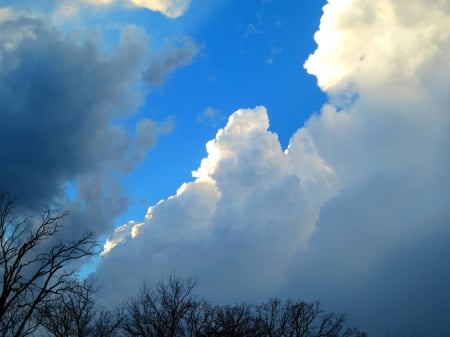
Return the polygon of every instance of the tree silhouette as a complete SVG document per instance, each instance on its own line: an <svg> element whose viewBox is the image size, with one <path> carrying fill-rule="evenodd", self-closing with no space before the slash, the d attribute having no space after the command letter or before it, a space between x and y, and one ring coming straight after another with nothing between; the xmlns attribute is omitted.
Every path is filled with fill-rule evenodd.
<svg viewBox="0 0 450 337"><path fill-rule="evenodd" d="M125 315L123 328L129 336L156 337L171 337L182 336L186 330L184 326L186 317L195 306L195 302L192 296L192 292L196 284L196 280L190 279L184 280L172 274L167 280L162 280L153 291L148 285L144 285L137 296L126 302L124 307Z"/></svg>
<svg viewBox="0 0 450 337"><path fill-rule="evenodd" d="M62 227L62 221L68 214L54 211L47 207L39 217L25 217L16 215L16 198L6 191L0 191L0 336L7 337L21 337L29 335L37 329L39 323L33 318L38 306L51 295L61 294L73 286L70 281L75 271L69 264L74 261L96 253L97 243L93 233L85 233L78 239L69 241L58 239L58 233Z"/></svg>

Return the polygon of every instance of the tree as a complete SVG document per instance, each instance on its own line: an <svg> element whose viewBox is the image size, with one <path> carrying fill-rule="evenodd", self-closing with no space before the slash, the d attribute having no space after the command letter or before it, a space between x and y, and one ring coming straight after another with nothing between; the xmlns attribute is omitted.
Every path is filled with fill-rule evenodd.
<svg viewBox="0 0 450 337"><path fill-rule="evenodd" d="M258 306L256 310L257 318L263 332L264 336L271 337L283 337L288 335L287 333L289 325L288 324L288 318L286 312L286 307L280 299L275 298L269 299L269 301Z"/></svg>
<svg viewBox="0 0 450 337"><path fill-rule="evenodd" d="M195 301L192 295L192 292L196 284L196 280L190 279L184 280L176 276L172 275L166 280L162 280L157 286L155 290L150 289L149 285L144 285L137 296L126 302L124 307L125 315L123 326L124 331L130 336L153 337L170 337L183 336L186 330L186 318L190 311L195 305Z"/></svg>
<svg viewBox="0 0 450 337"><path fill-rule="evenodd" d="M97 243L92 232L85 233L75 240L65 240L58 237L66 212L57 212L47 207L39 217L31 217L17 216L15 207L17 199L8 192L0 190L0 337L21 337L29 335L35 331L38 326L37 322L34 318L38 307L51 295L61 294L73 287L71 280L76 268L71 263L85 257L96 254Z"/></svg>
<svg viewBox="0 0 450 337"><path fill-rule="evenodd" d="M97 291L93 279L90 278L82 281L75 278L70 281L70 286L67 291L54 295L48 297L38 308L37 319L40 325L45 328L49 336L60 337L111 337L115 336L121 323L121 314L117 311L115 312L107 311L96 302L95 295Z"/></svg>
<svg viewBox="0 0 450 337"><path fill-rule="evenodd" d="M216 307L216 310L214 322L214 336L221 337L260 337L264 336L264 332L261 327L255 315L253 306L244 303L231 306Z"/></svg>
<svg viewBox="0 0 450 337"><path fill-rule="evenodd" d="M213 305L208 302L204 300L194 300L189 308L185 317L184 330L183 336L188 337L211 337L215 336L215 321L216 309Z"/></svg>
<svg viewBox="0 0 450 337"><path fill-rule="evenodd" d="M258 320L263 327L265 337L282 337L286 336L293 337L368 337L365 333L355 328L346 328L344 324L345 320L345 315L327 312L321 309L319 302L311 303L300 301L293 301L289 299L283 303L278 299L272 299L268 302L261 305L257 308Z"/></svg>

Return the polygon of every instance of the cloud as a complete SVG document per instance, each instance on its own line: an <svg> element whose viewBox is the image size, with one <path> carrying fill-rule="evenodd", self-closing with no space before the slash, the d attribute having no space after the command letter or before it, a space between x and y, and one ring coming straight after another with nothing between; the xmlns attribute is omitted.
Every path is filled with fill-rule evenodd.
<svg viewBox="0 0 450 337"><path fill-rule="evenodd" d="M109 296L118 296L117 287L131 294L144 278L153 280L175 269L180 273L198 275L202 291L213 299L231 301L280 294L314 300L319 299L331 310L346 312L351 322L376 335L397 332L430 336L446 336L450 296L449 210L450 124L448 87L450 76L450 8L445 2L418 0L406 2L350 0L346 1L328 0L316 37L318 47L305 63L306 70L317 77L319 86L329 95L329 102L294 134L286 151L281 149L276 135L268 131L269 123L265 108L239 110L231 115L227 125L207 145L208 156L203 159L192 181L181 186L177 194L151 207L143 221L127 226L127 235L120 234L120 243L103 257L98 269L99 278L109 281L104 291Z"/></svg>
<svg viewBox="0 0 450 337"><path fill-rule="evenodd" d="M271 50L270 54L266 61L267 64L269 65L273 64L274 60L275 60L275 56L280 53L284 51L282 50L284 49L276 47L272 47Z"/></svg>
<svg viewBox="0 0 450 337"><path fill-rule="evenodd" d="M183 16L189 8L190 0L23 0L19 2L12 0L3 0L2 5L7 7L14 8L23 14L38 13L47 15L47 18L61 20L66 16L72 16L82 10L80 16L92 14L94 12L99 13L110 8L119 8L129 10L138 8L145 9L160 13L168 18L173 19ZM0 19L4 11L0 6Z"/></svg>
<svg viewBox="0 0 450 337"><path fill-rule="evenodd" d="M320 29L316 36L318 47L305 64L306 69L317 77L319 85L330 94L330 103L324 106L320 115L314 116L306 123L305 129L314 141L321 155L335 170L343 189L321 209L321 217L308 255L300 253L294 258L304 261L305 268L298 270L294 279L343 308L376 334L400 332L431 336L445 336L443 321L449 310L442 310L438 303L450 300L450 292L440 283L450 281L448 261L450 257L443 247L450 238L448 226L450 215L444 202L448 199L448 167L450 160L447 149L450 144L449 98L442 90L449 85L450 66L444 59L450 55L449 10L438 2L415 1L403 4L391 1L369 2L358 1L338 2L331 1L324 9ZM327 282L319 277L329 274L336 275L333 283ZM348 298L359 299L353 304L348 304ZM326 245L326 253L318 251ZM317 263L323 269L317 273ZM316 273L316 277L304 276Z"/></svg>
<svg viewBox="0 0 450 337"><path fill-rule="evenodd" d="M306 70L317 77L319 86L326 91L340 89L349 82L357 81L360 86L367 85L386 84L404 87L409 90L413 79L417 76L416 72L422 66L430 62L432 58L449 48L445 44L448 39L449 33L444 29L449 27L449 16L448 6L439 1L414 1L407 3L399 3L387 0L377 1L354 1L330 1L325 5L319 31L315 35L315 39L319 46L305 63ZM350 5L354 5L353 9L349 11ZM360 28L357 35L352 34ZM430 48L422 48L425 44Z"/></svg>
<svg viewBox="0 0 450 337"><path fill-rule="evenodd" d="M171 18L175 18L183 15L187 10L191 0L131 0L131 3L136 6L146 8L154 11L158 11Z"/></svg>
<svg viewBox="0 0 450 337"><path fill-rule="evenodd" d="M65 37L40 19L19 17L0 22L0 114L2 122L0 126L0 151L5 163L0 169L0 179L3 188L9 189L20 196L22 206L30 210L36 210L49 203L55 203L71 210L72 214L71 220L81 226L92 226L100 232L110 227L115 216L125 209L127 202L120 188L111 178L112 172L128 172L137 166L156 142L160 134L167 131L167 126L160 125L147 119L141 119L135 125L134 135L127 131L116 121L120 118L125 119L133 113L140 104L144 94L139 88L141 70L148 56L147 35L134 26L123 28L119 45L110 53L105 53L91 43L80 43L71 37ZM65 200L67 182L74 182L78 192L76 201ZM79 217L89 221L76 222Z"/></svg>
<svg viewBox="0 0 450 337"><path fill-rule="evenodd" d="M245 31L244 37L247 38L252 35L256 35L263 34L263 31L259 29L253 24L249 23L247 26L246 33Z"/></svg>
<svg viewBox="0 0 450 337"><path fill-rule="evenodd" d="M212 127L216 128L225 121L225 119L221 112L214 108L210 106L207 106L197 117L197 122L207 124L211 126Z"/></svg>
<svg viewBox="0 0 450 337"><path fill-rule="evenodd" d="M187 10L190 4L190 0L119 0L82 0L88 4L101 5L110 5L118 2L122 2L127 5L132 6L143 8L153 11L159 12L170 18L176 18L182 16Z"/></svg>
<svg viewBox="0 0 450 337"><path fill-rule="evenodd" d="M206 120L216 119L219 113L217 110L212 107L207 107L198 117L198 121L201 122L205 121Z"/></svg>
<svg viewBox="0 0 450 337"><path fill-rule="evenodd" d="M11 8L7 7L0 7L0 21L6 20L8 18L12 15L12 11Z"/></svg>
<svg viewBox="0 0 450 337"><path fill-rule="evenodd" d="M143 74L143 79L148 83L155 86L162 83L166 75L172 72L176 69L189 64L198 52L198 48L194 42L190 39L186 38L182 40L182 45L178 47L177 45L169 43L166 44L163 50L156 54L151 60L146 70Z"/></svg>
<svg viewBox="0 0 450 337"><path fill-rule="evenodd" d="M104 256L97 274L117 281L104 283L105 291L110 287L120 286L124 293L131 291L144 279L154 278L174 268L185 273L195 273L206 285L219 283L226 286L239 279L239 286L234 288L234 298L238 299L240 294L272 287L281 280L273 275L281 275L288 257L301 247L305 247L323 202L335 191L336 183L333 171L320 159L316 150L306 135L300 132L294 137L287 152L283 151L276 135L267 130L269 126L266 110L260 106L254 109L238 110L230 117L227 126L218 132L216 138L207 144L208 155L193 174L195 180L181 186L175 195L150 208L143 222L129 224L119 228L107 243L107 247L116 246ZM133 275L133 279L121 278L118 274L129 273ZM309 159L306 163L297 160L298 154ZM228 291L222 295L230 296ZM124 232L128 233L125 240Z"/></svg>

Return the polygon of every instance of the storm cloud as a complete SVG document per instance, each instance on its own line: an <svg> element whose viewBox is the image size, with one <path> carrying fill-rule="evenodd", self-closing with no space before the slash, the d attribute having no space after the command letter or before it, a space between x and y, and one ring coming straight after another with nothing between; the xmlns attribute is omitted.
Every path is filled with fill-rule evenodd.
<svg viewBox="0 0 450 337"><path fill-rule="evenodd" d="M95 41L61 33L43 19L12 15L0 22L0 115L0 150L3 164L0 169L0 180L3 188L12 191L20 197L22 208L35 211L48 204L71 210L70 221L76 230L89 229L101 233L113 225L113 219L127 208L128 202L120 184L112 176L113 172L127 174L137 167L157 141L160 135L170 130L171 122L157 123L143 116L126 128L122 122L130 119L139 107L147 91L142 85L142 73L151 58L148 49L148 34L134 26L124 26L121 30L119 43L108 53ZM76 195L67 199L68 192Z"/></svg>

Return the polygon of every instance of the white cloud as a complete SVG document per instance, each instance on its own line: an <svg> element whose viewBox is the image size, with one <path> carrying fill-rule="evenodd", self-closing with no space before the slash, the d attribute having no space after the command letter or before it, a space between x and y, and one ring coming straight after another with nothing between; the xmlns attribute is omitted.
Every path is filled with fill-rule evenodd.
<svg viewBox="0 0 450 337"><path fill-rule="evenodd" d="M128 223L118 227L115 229L113 235L108 238L105 243L101 254L102 256L109 253L114 247L123 242L129 237L135 237L138 229L142 223L137 223L131 219Z"/></svg>
<svg viewBox="0 0 450 337"><path fill-rule="evenodd" d="M190 4L190 0L81 0L89 4L100 5L108 5L113 4L118 2L122 2L128 5L147 9L153 11L159 12L170 18L176 18L182 16L187 10Z"/></svg>
<svg viewBox="0 0 450 337"><path fill-rule="evenodd" d="M148 8L147 9L160 12L167 16L171 18L176 18L181 16L185 13L189 6L191 0L130 0L131 3L138 7Z"/></svg>
<svg viewBox="0 0 450 337"><path fill-rule="evenodd" d="M305 63L306 70L317 77L319 86L325 90L340 89L349 82L356 81L361 86L368 85L385 84L405 86L407 90L416 78L416 73L422 65L426 64L437 54L441 53L443 48L448 48L446 43L450 35L450 17L444 1L416 1L400 2L388 0L372 1L350 0L343 1L331 0L324 8L319 31L314 36L319 46Z"/></svg>
<svg viewBox="0 0 450 337"><path fill-rule="evenodd" d="M193 174L196 180L182 186L176 195L152 207L133 239L129 238L105 256L99 267L99 276L117 281L104 292L112 294L119 285L132 292L144 278L158 279L161 274L176 270L181 273L198 275L203 292L228 302L269 294L276 289L283 294L321 300L333 310L346 312L352 321L376 335L398 332L431 336L445 336L449 308L442 304L450 301L449 229L450 154L450 99L447 91L450 86L450 8L447 1L433 0L398 1L328 0L317 36L318 48L305 64L307 71L317 77L320 86L331 98L319 114L313 116L294 134L286 151L282 151L276 135L268 131L269 123L264 107L236 111L207 147L208 155Z"/></svg>

